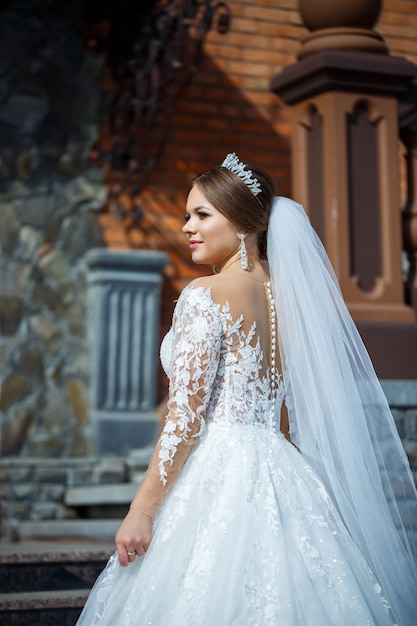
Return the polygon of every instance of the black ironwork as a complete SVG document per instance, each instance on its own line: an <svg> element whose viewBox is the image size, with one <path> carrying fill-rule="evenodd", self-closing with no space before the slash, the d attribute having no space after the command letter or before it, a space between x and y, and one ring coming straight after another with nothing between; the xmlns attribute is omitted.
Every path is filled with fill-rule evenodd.
<svg viewBox="0 0 417 626"><path fill-rule="evenodd" d="M106 49L115 82L115 96L110 108L109 137L98 142L91 154L91 159L100 164L109 163L113 181L111 188L109 206L116 215L129 218L136 225L140 222L143 214L137 199L159 161L171 127L171 119L176 99L198 69L205 35L213 26L221 33L226 33L229 27L231 14L227 3L208 0L158 0L152 4L149 0L139 16L138 27L126 49L126 38L121 48L118 44L126 29L120 28L111 16L107 24L96 24L91 28L89 46L98 50ZM126 33L132 34L131 23ZM127 208L125 200L127 196L130 200ZM130 193L123 194L127 187ZM117 9L120 16L120 4Z"/></svg>

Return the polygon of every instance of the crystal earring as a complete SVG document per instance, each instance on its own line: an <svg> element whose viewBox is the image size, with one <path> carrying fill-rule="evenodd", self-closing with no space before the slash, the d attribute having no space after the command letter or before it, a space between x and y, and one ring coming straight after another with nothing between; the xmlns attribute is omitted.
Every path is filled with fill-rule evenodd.
<svg viewBox="0 0 417 626"><path fill-rule="evenodd" d="M249 266L246 247L245 242L245 235L243 234L239 234L238 236L240 240L240 250L241 264L241 268L246 271L248 271L249 270Z"/></svg>

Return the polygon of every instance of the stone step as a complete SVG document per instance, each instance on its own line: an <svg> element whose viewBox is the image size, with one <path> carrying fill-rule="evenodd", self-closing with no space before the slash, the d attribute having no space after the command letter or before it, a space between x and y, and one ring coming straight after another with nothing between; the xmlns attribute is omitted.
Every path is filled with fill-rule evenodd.
<svg viewBox="0 0 417 626"><path fill-rule="evenodd" d="M26 542L0 545L0 626L74 626L83 607L88 594L98 575L115 549L114 542L74 541L63 541Z"/></svg>
<svg viewBox="0 0 417 626"><path fill-rule="evenodd" d="M14 593L0 593L0 626L74 626L80 614L89 593L89 589L77 589L69 590L65 589L60 591L45 591Z"/></svg>
<svg viewBox="0 0 417 626"><path fill-rule="evenodd" d="M115 551L114 543L47 542L31 543L0 545L0 589L4 599L4 594L18 594L24 592L42 592L66 590L89 589L105 565L110 555Z"/></svg>

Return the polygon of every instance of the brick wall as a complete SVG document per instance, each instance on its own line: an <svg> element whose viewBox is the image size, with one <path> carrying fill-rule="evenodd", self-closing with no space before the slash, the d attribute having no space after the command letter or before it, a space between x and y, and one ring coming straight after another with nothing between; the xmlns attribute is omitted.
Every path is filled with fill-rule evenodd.
<svg viewBox="0 0 417 626"><path fill-rule="evenodd" d="M163 295L162 334L166 332L170 321L174 300L183 286L205 270L190 263L188 250L180 231L183 222L184 206L189 182L198 172L221 162L227 152L236 151L242 160L255 162L264 167L273 175L279 195L291 195L291 161L290 148L291 126L287 107L269 90L270 78L286 66L295 62L300 39L307 33L299 17L297 0L232 0L228 2L232 15L229 32L224 36L212 30L207 37L199 70L178 101L173 117L169 139L156 172L141 199L146 216L140 230L131 230L127 238L120 224L108 216L102 218L108 247L147 247L165 249L171 258L171 264L167 269ZM377 29L384 37L393 55L405 56L417 64L417 3L412 0L385 0ZM160 397L166 392L164 377L161 377Z"/></svg>
<svg viewBox="0 0 417 626"><path fill-rule="evenodd" d="M384 37L392 55L397 56L403 56L417 64L417 3L413 0L382 0L383 9L380 18L376 26L376 30Z"/></svg>

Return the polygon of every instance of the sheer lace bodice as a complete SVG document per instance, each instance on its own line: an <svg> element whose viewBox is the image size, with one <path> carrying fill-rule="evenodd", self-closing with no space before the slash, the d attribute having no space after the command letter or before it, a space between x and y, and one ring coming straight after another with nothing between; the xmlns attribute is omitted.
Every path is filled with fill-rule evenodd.
<svg viewBox="0 0 417 626"><path fill-rule="evenodd" d="M214 421L245 424L260 424L275 429L280 428L276 418L284 396L282 380L279 379L278 392L274 397L271 384L271 367L266 365L256 321L245 331L245 318L242 314L234 320L229 302L225 301L222 305L214 302L210 288L194 287L184 289L177 304L172 327L161 347L161 358L163 366L171 381L169 413L160 441L161 446L159 467L162 481L166 479L166 464L173 461L178 444L201 432L205 424Z"/></svg>
<svg viewBox="0 0 417 626"><path fill-rule="evenodd" d="M214 282L215 287L199 285L200 280L183 290L175 307L172 326L161 347L161 358L163 366L170 379L170 389L167 418L144 481L136 498L150 514L155 513L206 425L211 422L240 425L255 424L278 432L280 409L284 396L284 384L271 355L271 323L276 321L273 302L268 301L265 283L250 284L246 293L242 293L241 285L236 288L232 282ZM231 307L230 301L236 308L235 312Z"/></svg>

